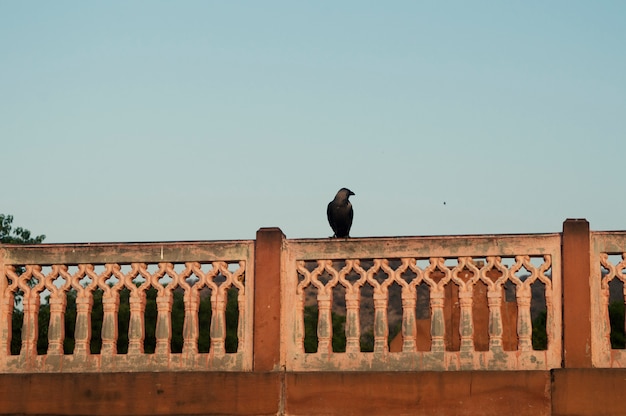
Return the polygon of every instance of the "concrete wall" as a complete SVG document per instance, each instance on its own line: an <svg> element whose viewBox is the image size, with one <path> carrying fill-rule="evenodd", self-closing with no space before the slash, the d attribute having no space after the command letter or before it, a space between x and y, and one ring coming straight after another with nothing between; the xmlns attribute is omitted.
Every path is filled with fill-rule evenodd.
<svg viewBox="0 0 626 416"><path fill-rule="evenodd" d="M516 415L523 416L560 415L626 415L626 408L623 404L623 394L626 389L626 369L558 369L553 371L489 372L479 371L457 372L409 372L294 373L272 372L232 373L225 372L64 374L38 374L0 375L0 414L49 415L343 415Z"/></svg>

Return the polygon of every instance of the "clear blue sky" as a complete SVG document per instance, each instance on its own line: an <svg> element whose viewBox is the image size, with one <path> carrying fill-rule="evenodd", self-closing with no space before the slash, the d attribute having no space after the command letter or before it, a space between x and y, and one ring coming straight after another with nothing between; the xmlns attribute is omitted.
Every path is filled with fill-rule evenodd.
<svg viewBox="0 0 626 416"><path fill-rule="evenodd" d="M331 236L324 210L338 189L345 186L355 192L353 236L376 236L556 232L566 218L588 218L593 230L626 229L626 24L626 1L434 1L246 2L224 1L0 1L0 140L2 183L0 213L15 215L14 224L48 236L45 242L72 242L252 239L260 227L278 226L291 238Z"/></svg>

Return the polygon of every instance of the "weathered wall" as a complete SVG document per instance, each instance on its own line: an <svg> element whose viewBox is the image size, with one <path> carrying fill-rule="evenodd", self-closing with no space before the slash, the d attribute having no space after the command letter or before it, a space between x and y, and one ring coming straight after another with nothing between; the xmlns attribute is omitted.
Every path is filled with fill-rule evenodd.
<svg viewBox="0 0 626 416"><path fill-rule="evenodd" d="M64 374L30 374L0 375L0 414L47 415L343 415L516 415L523 416L626 415L623 394L626 389L626 369L559 369L550 371L487 372L483 371L451 372L408 372L294 373L272 372L235 373L217 372Z"/></svg>
<svg viewBox="0 0 626 416"><path fill-rule="evenodd" d="M507 414L540 416L550 414L550 373L542 371L492 372L469 371L461 372L375 373L287 373L285 410L288 415L320 415L324 414L351 415L503 415Z"/></svg>
<svg viewBox="0 0 626 416"><path fill-rule="evenodd" d="M30 374L0 375L0 414L49 415L243 415L274 415L279 412L281 375L277 373L180 372L160 373L149 373L49 374Z"/></svg>
<svg viewBox="0 0 626 416"><path fill-rule="evenodd" d="M624 394L626 390L626 369L559 369L553 370L552 385L552 416L588 416L609 415L613 416L626 415L626 406L624 402Z"/></svg>

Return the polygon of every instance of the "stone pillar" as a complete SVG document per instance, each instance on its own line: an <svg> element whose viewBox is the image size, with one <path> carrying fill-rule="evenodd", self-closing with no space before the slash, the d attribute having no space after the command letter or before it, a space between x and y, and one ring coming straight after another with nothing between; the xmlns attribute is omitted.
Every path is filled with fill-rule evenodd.
<svg viewBox="0 0 626 416"><path fill-rule="evenodd" d="M281 278L283 261L282 254L285 236L279 228L262 228L257 231L255 247L255 270L253 350L254 351L253 364L253 371L274 371L280 369L281 325Z"/></svg>
<svg viewBox="0 0 626 416"><path fill-rule="evenodd" d="M564 368L592 368L591 337L591 307L590 276L591 272L590 261L590 236L589 223L584 219L567 219L563 224L562 247L563 281L563 328Z"/></svg>

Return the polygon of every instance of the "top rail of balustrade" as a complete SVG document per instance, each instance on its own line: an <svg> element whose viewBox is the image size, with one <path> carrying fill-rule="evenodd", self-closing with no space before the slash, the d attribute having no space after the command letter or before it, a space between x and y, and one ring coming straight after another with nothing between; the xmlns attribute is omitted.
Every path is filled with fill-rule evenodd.
<svg viewBox="0 0 626 416"><path fill-rule="evenodd" d="M189 261L234 261L247 258L253 249L254 240L236 240L232 241L200 241L178 242L148 242L126 243L87 243L20 245L0 244L0 248L4 264L11 265L37 264L42 265L62 264L69 265L84 264L135 263L140 262L149 263L170 262L175 263Z"/></svg>
<svg viewBox="0 0 626 416"><path fill-rule="evenodd" d="M293 255L303 260L311 260L320 258L333 259L358 258L390 258L413 257L420 253L427 253L429 257L494 256L514 256L522 252L534 255L552 254L560 250L561 238L561 233L545 233L541 234L510 234L426 236L349 238L345 239L289 239L290 249Z"/></svg>

